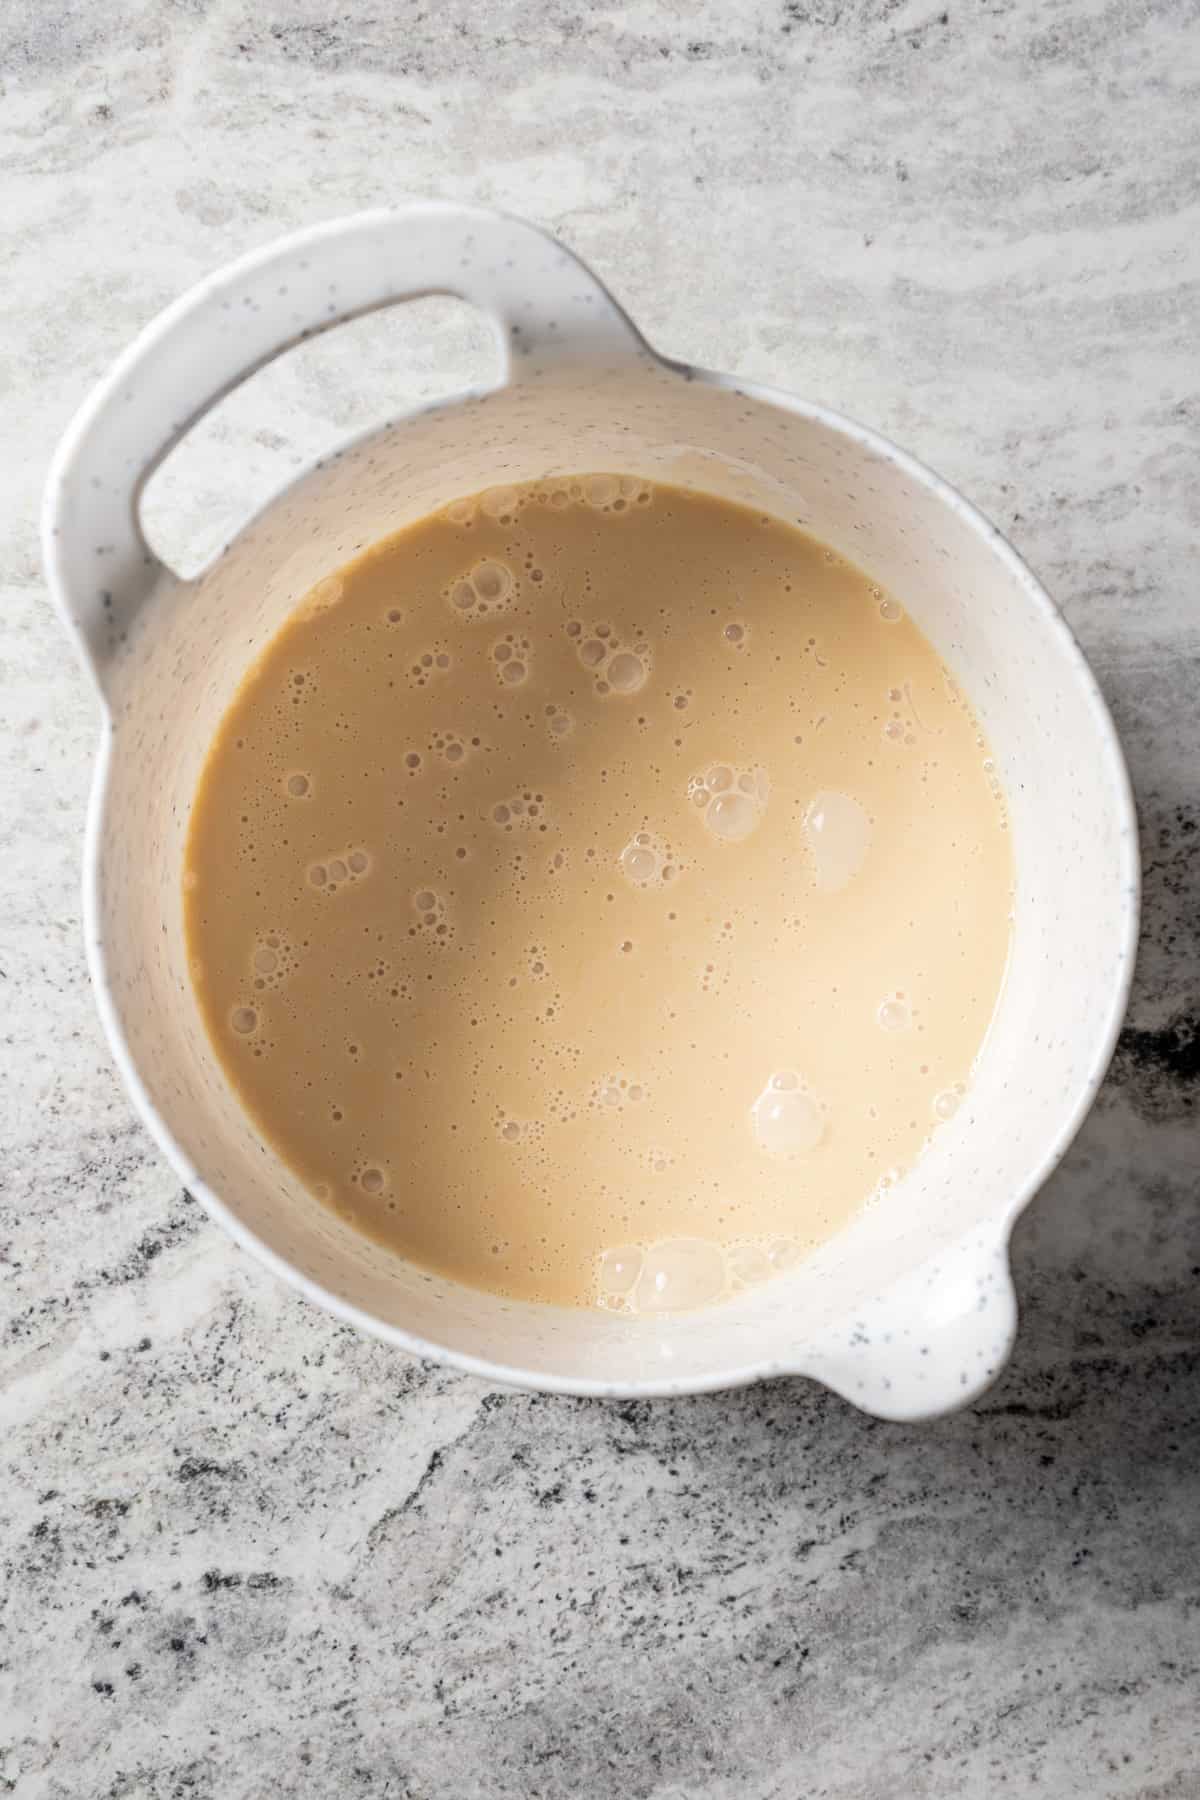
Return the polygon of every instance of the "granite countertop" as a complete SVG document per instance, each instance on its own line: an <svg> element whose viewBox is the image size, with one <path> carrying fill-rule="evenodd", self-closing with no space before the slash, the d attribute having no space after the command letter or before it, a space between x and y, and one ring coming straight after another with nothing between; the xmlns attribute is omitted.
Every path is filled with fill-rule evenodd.
<svg viewBox="0 0 1200 1800"><path fill-rule="evenodd" d="M1200 1796L1200 1204L1196 1169L1198 858L1200 62L1189 0L696 0L604 4L249 0L11 0L0 12L0 351L4 636L0 662L0 1791L29 1799L379 1795L394 1800L982 1800L995 1794L1186 1800ZM239 1252L175 1185L112 1072L84 974L77 893L81 826L98 718L43 592L34 524L44 466L68 414L140 324L203 272L290 227L408 194L472 198L537 217L585 255L664 350L820 397L899 438L985 506L1049 583L1090 655L1124 735L1140 802L1147 882L1143 953L1127 1030L1094 1116L1016 1236L1023 1328L1011 1368L976 1407L930 1426L882 1425L801 1381L679 1403L606 1405L503 1394L365 1342L300 1301ZM156 544L191 565L296 465L356 427L487 373L487 329L454 303L430 301L349 327L260 376L205 423L151 485L146 512Z"/></svg>

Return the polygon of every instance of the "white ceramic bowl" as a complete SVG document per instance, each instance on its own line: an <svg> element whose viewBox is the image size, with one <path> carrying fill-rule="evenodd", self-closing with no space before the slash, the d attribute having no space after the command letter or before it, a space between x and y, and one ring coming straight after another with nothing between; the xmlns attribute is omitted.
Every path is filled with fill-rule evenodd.
<svg viewBox="0 0 1200 1800"><path fill-rule="evenodd" d="M1118 741L1094 681L1061 616L1011 548L955 491L884 439L804 400L658 358L596 279L559 245L529 225L484 210L431 203L354 217L297 234L212 276L163 313L123 355L71 424L49 473L43 542L52 595L99 689L105 719L86 831L85 912L90 972L114 1055L142 1118L182 1181L239 1242L329 1311L401 1347L516 1386L578 1394L634 1397L713 1390L785 1373L811 1375L877 1415L914 1419L974 1397L1003 1365L1017 1322L1006 1248L1013 1222L1068 1146L1103 1076L1125 1005L1137 933L1138 867L1134 811ZM1008 794L1018 875L1012 960L998 1015L965 1104L908 1177L796 1270L707 1312L649 1321L511 1302L441 1281L371 1245L312 1198L250 1128L211 1052L189 984L179 894L184 831L203 757L244 669L306 590L364 546L462 493L550 474L614 469L697 487L798 522L897 592L972 699L989 735ZM273 500L198 579L183 582L150 554L138 525L138 496L151 469L212 403L256 368L305 337L372 309L431 292L459 294L492 316L504 366L499 385L396 420L312 469Z"/></svg>

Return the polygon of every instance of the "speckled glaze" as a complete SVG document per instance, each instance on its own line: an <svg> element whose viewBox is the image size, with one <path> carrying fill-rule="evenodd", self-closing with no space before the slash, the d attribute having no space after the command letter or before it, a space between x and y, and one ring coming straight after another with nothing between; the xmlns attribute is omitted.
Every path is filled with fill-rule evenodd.
<svg viewBox="0 0 1200 1800"><path fill-rule="evenodd" d="M142 1117L185 1184L245 1246L332 1313L405 1348L509 1384L564 1393L633 1398L725 1388L788 1372L813 1376L876 1415L907 1420L940 1413L976 1396L1002 1366L1016 1327L1007 1242L1014 1221L1072 1140L1105 1071L1128 996L1138 918L1136 828L1125 768L1103 701L1065 624L1032 575L990 525L951 489L889 443L821 407L657 357L594 277L554 241L526 224L472 207L420 204L322 225L239 262L190 292L144 331L81 410L62 443L47 484L43 541L52 594L99 688L106 715L89 816L84 905L91 974L112 1050ZM309 1197L248 1126L209 1049L187 980L178 885L183 832L203 753L245 667L307 588L365 545L452 497L489 484L609 466L708 490L794 520L876 575L899 595L976 703L1008 791L1018 874L1012 961L1003 999L967 1101L914 1172L794 1272L705 1314L644 1322L508 1302L437 1280L378 1251ZM181 581L149 552L138 524L138 495L152 468L220 395L297 340L382 306L432 292L459 294L492 316L502 355L500 384L396 420L290 484L196 580Z"/></svg>

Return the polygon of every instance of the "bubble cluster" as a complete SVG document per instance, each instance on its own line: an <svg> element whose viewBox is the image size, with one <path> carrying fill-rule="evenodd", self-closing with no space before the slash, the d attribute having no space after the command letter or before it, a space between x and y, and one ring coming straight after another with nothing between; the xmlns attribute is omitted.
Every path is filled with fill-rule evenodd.
<svg viewBox="0 0 1200 1800"><path fill-rule="evenodd" d="M870 818L859 802L845 793L829 790L816 794L804 813L803 834L810 856L816 887L823 893L836 893L845 888L861 870L871 848L872 830Z"/></svg>
<svg viewBox="0 0 1200 1800"><path fill-rule="evenodd" d="M902 687L894 685L887 690L887 698L893 709L883 723L883 736L888 742L910 746L916 745L918 731L926 729L918 713L910 682L905 681Z"/></svg>
<svg viewBox="0 0 1200 1800"><path fill-rule="evenodd" d="M635 477L606 474L595 474L583 478L581 482L571 484L571 494L592 509L603 513L620 514L628 510L631 505L647 506L651 499L651 484Z"/></svg>
<svg viewBox="0 0 1200 1800"><path fill-rule="evenodd" d="M513 486L498 486L487 490L478 497L478 506L486 517L502 524L509 524L526 501L526 495Z"/></svg>
<svg viewBox="0 0 1200 1800"><path fill-rule="evenodd" d="M492 646L491 657L498 681L504 686L517 686L523 684L529 675L531 667L531 647L529 639L509 632Z"/></svg>
<svg viewBox="0 0 1200 1800"><path fill-rule="evenodd" d="M249 954L248 963L250 977L256 990L274 989L282 985L297 967L299 958L291 940L280 931L269 931L255 942Z"/></svg>
<svg viewBox="0 0 1200 1800"><path fill-rule="evenodd" d="M998 775L995 762L991 757L985 757L982 766L991 797L997 802L999 813L999 822L1002 829L1007 829L1008 822L1007 799Z"/></svg>
<svg viewBox="0 0 1200 1800"><path fill-rule="evenodd" d="M409 902L417 920L408 927L409 938L424 936L439 947L445 947L452 939L454 935L445 897L433 887L423 886L413 890Z"/></svg>
<svg viewBox="0 0 1200 1800"><path fill-rule="evenodd" d="M479 740L470 740L456 732L450 731L436 731L432 737L430 749L452 767L459 766L465 762L469 753L469 748Z"/></svg>
<svg viewBox="0 0 1200 1800"><path fill-rule="evenodd" d="M742 1288L763 1282L797 1264L803 1252L797 1241L784 1237L724 1244L698 1236L681 1236L647 1243L629 1243L606 1249L598 1256L595 1267L595 1293L601 1308L637 1316L686 1312L707 1308Z"/></svg>
<svg viewBox="0 0 1200 1800"><path fill-rule="evenodd" d="M430 680L446 674L451 669L453 660L449 651L443 646L436 645L419 654L408 670L408 678L411 685L419 689L427 686Z"/></svg>
<svg viewBox="0 0 1200 1800"><path fill-rule="evenodd" d="M487 816L489 823L506 832L523 829L545 832L547 828L544 793L534 790L524 790L494 803Z"/></svg>
<svg viewBox="0 0 1200 1800"><path fill-rule="evenodd" d="M641 691L649 677L653 660L650 646L641 631L634 631L631 642L626 643L606 621L587 627L581 620L571 619L565 626L566 633L575 643L576 654L581 666L593 676L595 692L601 696L629 697Z"/></svg>
<svg viewBox="0 0 1200 1800"><path fill-rule="evenodd" d="M289 670L284 688L284 696L291 707L297 709L314 698L319 690L319 684L315 671L311 668L294 668Z"/></svg>
<svg viewBox="0 0 1200 1800"><path fill-rule="evenodd" d="M345 885L354 883L366 877L372 869L373 859L370 852L359 846L336 854L327 856L311 864L307 872L308 883L312 888L331 895Z"/></svg>
<svg viewBox="0 0 1200 1800"><path fill-rule="evenodd" d="M786 1157L807 1154L816 1149L825 1135L825 1111L794 1071L786 1070L772 1075L751 1107L751 1125L756 1144L767 1155Z"/></svg>
<svg viewBox="0 0 1200 1800"><path fill-rule="evenodd" d="M628 1104L639 1105L647 1096L647 1089L643 1082L618 1075L610 1075L601 1079L595 1086L589 1098L589 1105L603 1112L619 1110Z"/></svg>
<svg viewBox="0 0 1200 1800"><path fill-rule="evenodd" d="M718 762L690 779L687 789L688 797L703 819L704 824L714 837L727 842L741 841L750 835L762 818L769 796L769 781L763 768L741 769Z"/></svg>
<svg viewBox="0 0 1200 1800"><path fill-rule="evenodd" d="M657 887L674 880L680 871L680 865L670 844L652 832L644 829L634 834L620 852L618 860L622 872L631 883L640 888Z"/></svg>
<svg viewBox="0 0 1200 1800"><path fill-rule="evenodd" d="M494 558L485 558L452 583L447 593L450 610L461 619L478 619L497 615L507 610L519 593L519 582L508 564Z"/></svg>

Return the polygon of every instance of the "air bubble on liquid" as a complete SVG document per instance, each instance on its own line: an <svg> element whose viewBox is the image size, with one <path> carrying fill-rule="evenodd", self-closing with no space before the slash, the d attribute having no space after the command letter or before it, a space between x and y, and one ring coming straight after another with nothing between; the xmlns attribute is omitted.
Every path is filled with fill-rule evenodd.
<svg viewBox="0 0 1200 1800"><path fill-rule="evenodd" d="M410 666L407 672L410 685L419 689L424 688L437 676L444 675L452 665L450 654L442 646L434 645L421 652Z"/></svg>
<svg viewBox="0 0 1200 1800"><path fill-rule="evenodd" d="M809 1153L817 1148L824 1136L825 1122L823 1111L816 1099L804 1088L794 1071L786 1070L773 1075L751 1107L751 1121L754 1138L760 1150L769 1155L788 1157Z"/></svg>
<svg viewBox="0 0 1200 1800"><path fill-rule="evenodd" d="M692 777L688 784L688 796L697 810L701 810L704 824L714 837L726 842L738 842L749 836L759 823L765 810L770 791L768 778L761 768L750 770L736 769L724 764L714 764L702 773Z"/></svg>
<svg viewBox="0 0 1200 1800"><path fill-rule="evenodd" d="M259 1017L255 1009L244 1005L234 1007L230 1014L230 1025L234 1032L241 1036L250 1036L256 1031L259 1021Z"/></svg>
<svg viewBox="0 0 1200 1800"><path fill-rule="evenodd" d="M544 795L541 791L525 790L494 803L486 816L491 823L508 833L518 829L539 834L548 829Z"/></svg>
<svg viewBox="0 0 1200 1800"><path fill-rule="evenodd" d="M909 1007L901 997L889 997L880 1004L877 1010L877 1021L882 1030L896 1032L908 1029L912 1023L912 1017Z"/></svg>
<svg viewBox="0 0 1200 1800"><path fill-rule="evenodd" d="M801 1248L794 1240L786 1237L777 1237L768 1241L766 1248L766 1257L771 1269L772 1273L780 1273L793 1266L799 1261L802 1253Z"/></svg>
<svg viewBox="0 0 1200 1800"><path fill-rule="evenodd" d="M579 649L579 659L585 667L594 669L604 662L607 652L605 644L597 638L590 638L583 641Z"/></svg>
<svg viewBox="0 0 1200 1800"><path fill-rule="evenodd" d="M640 1247L632 1244L604 1250L598 1259L597 1272L597 1287L602 1298L619 1299L629 1295L636 1284L644 1266L644 1254Z"/></svg>
<svg viewBox="0 0 1200 1800"><path fill-rule="evenodd" d="M802 832L811 857L816 886L821 892L833 893L844 889L861 869L870 850L872 835L871 824L865 809L851 795L831 790L818 792L805 810Z"/></svg>
<svg viewBox="0 0 1200 1800"><path fill-rule="evenodd" d="M942 1122L948 1121L956 1114L961 1104L964 1089L957 1084L939 1092L934 1098L932 1108L935 1118Z"/></svg>
<svg viewBox="0 0 1200 1800"><path fill-rule="evenodd" d="M612 655L605 670L605 677L612 691L619 694L631 694L641 690L647 678L647 668L642 658L633 651L621 650Z"/></svg>
<svg viewBox="0 0 1200 1800"><path fill-rule="evenodd" d="M478 598L493 608L503 605L512 593L514 580L511 570L504 564L490 559L477 564L471 573L470 580Z"/></svg>
<svg viewBox="0 0 1200 1800"><path fill-rule="evenodd" d="M383 1169L375 1165L369 1165L362 1170L358 1177L358 1184L364 1192L372 1196L377 1196L383 1193L387 1185L387 1179Z"/></svg>
<svg viewBox="0 0 1200 1800"><path fill-rule="evenodd" d="M447 598L452 612L463 619L491 617L506 610L516 594L516 579L510 567L499 560L488 558L479 562L469 571L452 582L447 592Z"/></svg>
<svg viewBox="0 0 1200 1800"><path fill-rule="evenodd" d="M725 1258L715 1243L700 1238L680 1237L649 1245L645 1250L642 1267L632 1291L633 1310L640 1313L659 1313L690 1310L706 1306L718 1300L725 1290L727 1281Z"/></svg>
<svg viewBox="0 0 1200 1800"><path fill-rule="evenodd" d="M743 1285L752 1285L767 1280L773 1272L771 1264L764 1249L755 1242L732 1245L726 1252L726 1264L730 1279L734 1282Z"/></svg>
<svg viewBox="0 0 1200 1800"><path fill-rule="evenodd" d="M518 508L519 497L516 488L499 486L488 490L479 497L479 507L490 518L503 521L511 516Z"/></svg>
<svg viewBox="0 0 1200 1800"><path fill-rule="evenodd" d="M618 860L623 873L630 882L639 887L655 886L674 877L679 864L674 860L671 847L645 829L636 833L621 850Z"/></svg>
<svg viewBox="0 0 1200 1800"><path fill-rule="evenodd" d="M306 774L299 772L293 772L286 777L286 790L289 796L296 798L306 797L310 793L311 785L310 777Z"/></svg>
<svg viewBox="0 0 1200 1800"><path fill-rule="evenodd" d="M759 808L744 794L714 794L702 819L713 835L733 844L750 835L759 820Z"/></svg>
<svg viewBox="0 0 1200 1800"><path fill-rule="evenodd" d="M598 510L608 510L621 493L621 484L619 478L609 475L594 475L585 478L582 483L582 497L586 505Z"/></svg>
<svg viewBox="0 0 1200 1800"><path fill-rule="evenodd" d="M443 509L445 517L452 523L460 527L470 525L475 518L477 502L475 497L467 497L451 502Z"/></svg>
<svg viewBox="0 0 1200 1800"><path fill-rule="evenodd" d="M897 601L889 596L883 595L876 589L872 589L872 596L877 598L879 615L884 622L891 623L899 622L903 617L903 609Z"/></svg>
<svg viewBox="0 0 1200 1800"><path fill-rule="evenodd" d="M530 664L530 646L528 640L510 635L495 643L491 653L499 681L505 685L518 685L524 682L529 672Z"/></svg>
<svg viewBox="0 0 1200 1800"><path fill-rule="evenodd" d="M556 708L552 708L549 713L547 726L550 737L555 741L560 741L571 733L574 723L572 715Z"/></svg>
<svg viewBox="0 0 1200 1800"><path fill-rule="evenodd" d="M335 574L324 578L313 586L308 592L302 605L304 611L313 616L327 611L340 603L344 596L345 589L343 579Z"/></svg>
<svg viewBox="0 0 1200 1800"><path fill-rule="evenodd" d="M294 971L296 959L291 942L275 931L255 943L250 953L249 964L255 987L260 990L279 986Z"/></svg>
<svg viewBox="0 0 1200 1800"><path fill-rule="evenodd" d="M744 646L747 636L746 627L739 621L731 621L724 626L723 637L732 646L739 649Z"/></svg>

